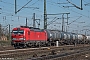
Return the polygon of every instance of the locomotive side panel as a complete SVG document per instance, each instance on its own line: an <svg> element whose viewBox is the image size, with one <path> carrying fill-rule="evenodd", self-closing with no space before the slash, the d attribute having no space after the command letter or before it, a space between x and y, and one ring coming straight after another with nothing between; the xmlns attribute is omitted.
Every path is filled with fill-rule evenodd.
<svg viewBox="0 0 90 60"><path fill-rule="evenodd" d="M47 35L45 31L43 30L37 30L31 29L30 32L30 41L46 41L47 39Z"/></svg>
<svg viewBox="0 0 90 60"><path fill-rule="evenodd" d="M35 37L35 41L46 41L46 39L47 37L45 32L35 32L35 36L33 37Z"/></svg>
<svg viewBox="0 0 90 60"><path fill-rule="evenodd" d="M35 40L35 33L32 29L32 31L30 31L30 40L28 41L33 40L31 41Z"/></svg>

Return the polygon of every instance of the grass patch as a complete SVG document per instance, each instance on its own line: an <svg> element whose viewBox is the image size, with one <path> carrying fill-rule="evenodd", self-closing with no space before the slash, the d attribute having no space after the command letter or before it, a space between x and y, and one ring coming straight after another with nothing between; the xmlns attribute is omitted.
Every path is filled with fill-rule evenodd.
<svg viewBox="0 0 90 60"><path fill-rule="evenodd" d="M10 46L11 45L11 41L9 40L5 41L0 41L0 46Z"/></svg>

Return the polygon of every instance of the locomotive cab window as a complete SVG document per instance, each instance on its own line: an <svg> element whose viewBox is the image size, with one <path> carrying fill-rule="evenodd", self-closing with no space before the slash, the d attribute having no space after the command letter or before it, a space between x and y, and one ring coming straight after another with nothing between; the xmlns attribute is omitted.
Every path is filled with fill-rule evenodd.
<svg viewBox="0 0 90 60"><path fill-rule="evenodd" d="M22 30L13 30L12 33L17 34L24 34L24 31Z"/></svg>

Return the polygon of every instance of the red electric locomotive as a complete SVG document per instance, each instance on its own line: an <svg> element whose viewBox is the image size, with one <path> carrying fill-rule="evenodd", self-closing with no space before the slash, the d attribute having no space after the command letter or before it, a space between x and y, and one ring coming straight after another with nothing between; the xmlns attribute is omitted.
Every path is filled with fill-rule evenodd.
<svg viewBox="0 0 90 60"><path fill-rule="evenodd" d="M12 40L11 44L16 48L19 47L29 47L44 46L50 46L51 45L52 46L56 44L56 42L57 40L59 45L64 44L74 44L84 42L85 38L85 36L73 33L58 31L60 30L54 30L42 29L30 27L24 26L20 26L22 27L14 28L13 28L11 36Z"/></svg>
<svg viewBox="0 0 90 60"><path fill-rule="evenodd" d="M42 45L46 45L47 41L47 34L45 30L42 30L38 28L27 27L25 26L20 26L22 27L14 28L13 28L11 36L12 40L11 44L15 47L17 48L18 47L25 47L30 46L28 47L35 46L39 46L39 44Z"/></svg>

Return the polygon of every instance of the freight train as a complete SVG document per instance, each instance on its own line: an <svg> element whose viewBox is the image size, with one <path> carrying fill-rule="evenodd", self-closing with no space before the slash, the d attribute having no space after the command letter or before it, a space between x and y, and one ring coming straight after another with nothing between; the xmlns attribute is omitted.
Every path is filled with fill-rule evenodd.
<svg viewBox="0 0 90 60"><path fill-rule="evenodd" d="M46 46L52 46L56 45L56 41L58 41L59 45L68 44L73 44L77 43L78 44L89 43L90 37L90 36L86 36L81 34L77 34L68 32L64 32L57 30L42 29L30 27L25 26L21 26L19 27L13 28L11 35L11 40L12 38L11 45L15 47L15 48L20 47L31 47Z"/></svg>

